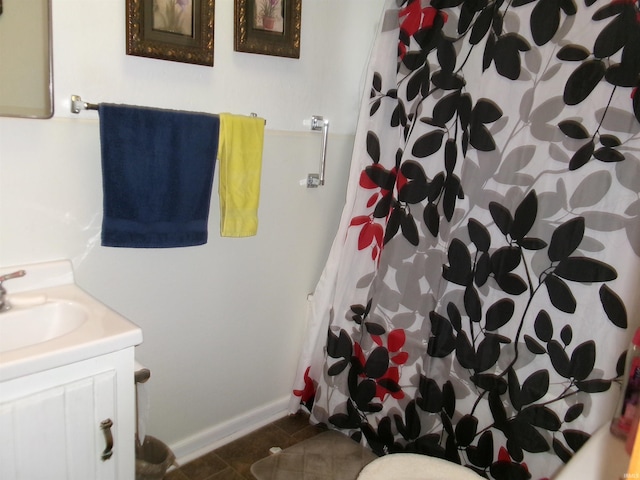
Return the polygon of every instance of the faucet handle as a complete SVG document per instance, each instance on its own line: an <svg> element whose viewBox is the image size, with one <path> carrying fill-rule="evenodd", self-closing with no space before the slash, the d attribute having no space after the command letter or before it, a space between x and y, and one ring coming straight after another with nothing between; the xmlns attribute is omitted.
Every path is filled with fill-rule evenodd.
<svg viewBox="0 0 640 480"><path fill-rule="evenodd" d="M0 276L0 285L5 281L10 279L22 277L26 275L26 271L24 270L20 270Z"/></svg>
<svg viewBox="0 0 640 480"><path fill-rule="evenodd" d="M0 276L0 313L11 309L11 306L7 300L6 297L7 292L3 285L4 281L11 279L25 276L26 272L23 270L19 270L14 272Z"/></svg>

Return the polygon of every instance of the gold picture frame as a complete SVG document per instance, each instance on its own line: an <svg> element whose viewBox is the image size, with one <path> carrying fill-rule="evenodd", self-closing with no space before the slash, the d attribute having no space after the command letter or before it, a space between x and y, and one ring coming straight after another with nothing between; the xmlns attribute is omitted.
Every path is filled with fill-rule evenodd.
<svg viewBox="0 0 640 480"><path fill-rule="evenodd" d="M235 18L234 51L295 58L300 58L301 0L235 0Z"/></svg>
<svg viewBox="0 0 640 480"><path fill-rule="evenodd" d="M213 66L214 52L214 14L215 0L126 0L127 24L127 44L126 53L130 55L209 66Z"/></svg>

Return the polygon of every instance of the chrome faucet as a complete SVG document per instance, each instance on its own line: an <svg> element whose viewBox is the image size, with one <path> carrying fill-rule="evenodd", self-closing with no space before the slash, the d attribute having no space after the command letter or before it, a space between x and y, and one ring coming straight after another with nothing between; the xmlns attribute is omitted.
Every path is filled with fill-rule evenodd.
<svg viewBox="0 0 640 480"><path fill-rule="evenodd" d="M19 270L11 273L0 276L0 313L8 310L12 307L6 298L7 292L3 285L3 282L10 279L22 277L27 273L23 270Z"/></svg>

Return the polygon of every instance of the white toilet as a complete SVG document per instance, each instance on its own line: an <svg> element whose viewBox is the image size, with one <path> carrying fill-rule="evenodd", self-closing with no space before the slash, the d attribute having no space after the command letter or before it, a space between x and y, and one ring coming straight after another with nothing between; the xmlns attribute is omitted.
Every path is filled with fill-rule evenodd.
<svg viewBox="0 0 640 480"><path fill-rule="evenodd" d="M358 476L357 480L451 480L479 480L483 478L468 468L445 460L420 454L406 453L398 453L383 456L366 465Z"/></svg>

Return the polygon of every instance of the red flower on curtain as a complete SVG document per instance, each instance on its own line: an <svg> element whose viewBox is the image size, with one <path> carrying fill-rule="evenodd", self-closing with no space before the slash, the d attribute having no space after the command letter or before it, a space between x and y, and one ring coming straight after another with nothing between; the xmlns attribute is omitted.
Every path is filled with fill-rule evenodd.
<svg viewBox="0 0 640 480"><path fill-rule="evenodd" d="M385 382L389 380L395 384L398 384L400 377L400 373L398 367L390 367L387 371L383 376L376 380L377 385L376 390L375 396L384 402L386 395L390 395L396 399L401 399L405 397L404 392L400 389L396 391L392 391L383 386ZM383 381L383 385L379 384Z"/></svg>
<svg viewBox="0 0 640 480"><path fill-rule="evenodd" d="M405 33L411 36L418 32L420 30L433 27L435 20L438 15L442 15L445 22L447 18L447 14L433 7L429 6L422 8L419 0L416 0L407 7L399 11L400 23L400 29Z"/></svg>
<svg viewBox="0 0 640 480"><path fill-rule="evenodd" d="M376 335L372 335L373 342L380 347L385 348L389 355L389 361L396 365L392 366L387 365L385 373L378 377L372 379L376 384L376 391L375 396L382 401L389 395L396 399L402 399L405 395L401 388L398 384L400 379L400 371L399 367L405 364L408 359L408 353L399 351L404 345L406 337L404 330L398 329L389 333L387 339L387 346L385 347L381 337ZM359 343L354 342L354 354L361 367L367 366L367 359ZM370 378L364 371L359 375L363 378Z"/></svg>
<svg viewBox="0 0 640 480"><path fill-rule="evenodd" d="M506 448L503 446L499 449L497 461L491 466L492 473L496 473L500 476L505 476L498 473L500 472L506 474L506 478L530 478L531 476L526 463L524 462L514 462L511 457ZM544 478L543 478L539 480L549 480Z"/></svg>
<svg viewBox="0 0 640 480"><path fill-rule="evenodd" d="M310 367L307 368L304 374L304 388L301 390L292 390L295 396L301 397L301 404L306 405L313 401L316 392L315 385L313 381L309 375Z"/></svg>
<svg viewBox="0 0 640 480"><path fill-rule="evenodd" d="M402 365L406 363L408 359L408 352L400 352L400 349L404 346L406 339L406 335L403 329L397 329L392 331L388 335L387 344L387 348L390 354L393 353L396 355L390 356L390 361L398 365ZM380 346L384 346L383 342L380 336L372 335L372 338L375 343Z"/></svg>
<svg viewBox="0 0 640 480"><path fill-rule="evenodd" d="M374 214L368 215L360 215L351 219L350 226L361 226L358 241L358 250L362 250L371 247L371 256L374 261L379 259L380 253L384 245L384 230L383 226L375 221L376 218L384 217L384 214L378 215ZM379 174L384 174L386 178L393 179L389 182L389 186L394 183L397 175L397 170L394 166L393 170L387 171L383 166L378 163L374 163L361 172L359 183L360 187L368 190L379 189L371 195L366 204L367 208L371 208L375 206L380 199L387 199L394 194L392 190L374 179Z"/></svg>
<svg viewBox="0 0 640 480"><path fill-rule="evenodd" d="M445 23L448 18L447 14L433 7L429 6L422 8L420 0L414 0L406 7L399 12L400 26L401 36L411 37L421 30L432 28L437 17L440 16ZM398 47L398 56L402 59L406 53L407 47L403 42L399 42Z"/></svg>
<svg viewBox="0 0 640 480"><path fill-rule="evenodd" d="M361 226L360 233L358 239L358 250L363 250L371 246L372 248L372 259L376 261L383 246L384 230L382 226L374 221L373 217L365 215L353 217L350 223L351 226Z"/></svg>

